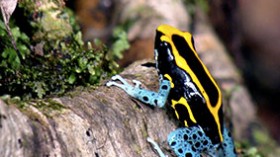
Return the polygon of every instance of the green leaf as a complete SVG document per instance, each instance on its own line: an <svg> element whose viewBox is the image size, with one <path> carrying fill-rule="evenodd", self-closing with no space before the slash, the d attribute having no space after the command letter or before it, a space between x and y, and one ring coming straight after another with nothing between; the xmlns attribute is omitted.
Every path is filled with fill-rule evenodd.
<svg viewBox="0 0 280 157"><path fill-rule="evenodd" d="M42 82L35 82L34 85L33 90L34 88L34 90L37 94L38 97L41 98L46 94L45 88L46 84Z"/></svg>
<svg viewBox="0 0 280 157"><path fill-rule="evenodd" d="M20 65L21 65L20 58L19 58L17 53L16 52L13 48L5 48L2 54L2 57L5 58L6 58L6 62L12 67L12 69L16 70L19 69Z"/></svg>
<svg viewBox="0 0 280 157"><path fill-rule="evenodd" d="M15 68L15 70L20 68L21 62L20 63L20 58L18 56L14 56L16 57L14 58L11 65L14 70Z"/></svg>
<svg viewBox="0 0 280 157"><path fill-rule="evenodd" d="M75 41L77 41L79 45L83 46L84 44L83 40L82 39L82 34L79 30L79 32L77 32L74 36Z"/></svg>
<svg viewBox="0 0 280 157"><path fill-rule="evenodd" d="M82 71L82 69L78 67L76 67L75 70L76 73L81 73Z"/></svg>
<svg viewBox="0 0 280 157"><path fill-rule="evenodd" d="M3 58L7 58L8 54L9 56L9 51L10 49L9 48L5 48L3 52L2 51L2 56Z"/></svg>
<svg viewBox="0 0 280 157"><path fill-rule="evenodd" d="M72 73L68 79L68 81L71 85L72 84L76 81L76 77L75 73Z"/></svg>
<svg viewBox="0 0 280 157"><path fill-rule="evenodd" d="M82 70L85 69L88 63L88 59L84 57L82 57L78 59L78 64L79 66Z"/></svg>
<svg viewBox="0 0 280 157"><path fill-rule="evenodd" d="M130 45L128 41L127 33L123 30L120 28L115 28L113 34L114 38L116 38L115 42L112 45L112 49L111 47L114 56L118 58L119 59L123 57L123 54L122 53L130 47Z"/></svg>
<svg viewBox="0 0 280 157"><path fill-rule="evenodd" d="M91 75L95 75L95 70L93 65L88 64L87 69L88 67L88 71Z"/></svg>

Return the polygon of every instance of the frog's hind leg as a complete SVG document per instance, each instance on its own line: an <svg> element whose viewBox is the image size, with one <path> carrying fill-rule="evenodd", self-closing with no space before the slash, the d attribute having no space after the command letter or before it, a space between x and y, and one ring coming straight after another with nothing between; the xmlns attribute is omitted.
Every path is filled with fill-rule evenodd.
<svg viewBox="0 0 280 157"><path fill-rule="evenodd" d="M224 140L221 144L221 147L219 147L219 154L220 156L229 157L236 157L237 155L235 148L233 138L232 140L231 134L227 128L225 127L224 126L223 133Z"/></svg>
<svg viewBox="0 0 280 157"><path fill-rule="evenodd" d="M208 138L200 127L193 126L195 127L185 127L179 128L169 134L168 139L168 143L169 145L178 157L200 157L202 152L203 153L207 154L210 156L216 156L216 153L215 148L212 143L209 137Z"/></svg>

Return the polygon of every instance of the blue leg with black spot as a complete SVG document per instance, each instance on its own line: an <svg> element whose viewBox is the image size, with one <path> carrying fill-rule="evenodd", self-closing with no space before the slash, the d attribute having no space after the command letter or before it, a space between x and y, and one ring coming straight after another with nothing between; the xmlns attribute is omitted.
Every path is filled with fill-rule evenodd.
<svg viewBox="0 0 280 157"><path fill-rule="evenodd" d="M224 127L223 132L223 136L224 140L221 144L221 146L219 150L218 149L219 153L219 156L224 157L235 157L237 156L235 148L233 138L232 140L231 134L226 127Z"/></svg>
<svg viewBox="0 0 280 157"><path fill-rule="evenodd" d="M202 153L207 154L207 155L212 157L217 156L216 151L216 146L213 145L209 137L206 136L206 135L200 127L192 126L194 127L187 127L179 128L169 134L168 139L168 143L169 145L175 153L177 157L200 157Z"/></svg>
<svg viewBox="0 0 280 157"><path fill-rule="evenodd" d="M158 92L155 92L140 88L140 84L142 84L138 81L134 80L133 81L135 84L135 86L133 86L129 84L119 75L116 75L111 78L113 81L110 81L105 85L110 86L116 86L126 91L126 93L135 98L147 104L158 107L163 107L165 104L169 93L171 88L170 83L168 80L161 80L160 83L160 87ZM122 83L118 83L114 81L120 81Z"/></svg>

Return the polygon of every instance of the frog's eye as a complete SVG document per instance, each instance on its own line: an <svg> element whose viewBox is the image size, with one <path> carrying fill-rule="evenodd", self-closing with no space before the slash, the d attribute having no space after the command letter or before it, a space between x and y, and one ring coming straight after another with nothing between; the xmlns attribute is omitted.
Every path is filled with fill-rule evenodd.
<svg viewBox="0 0 280 157"><path fill-rule="evenodd" d="M160 62L166 62L166 63L174 60L174 56L172 55L172 51L171 47L169 43L164 41L161 41L157 43L159 44L155 46L156 59L157 60Z"/></svg>

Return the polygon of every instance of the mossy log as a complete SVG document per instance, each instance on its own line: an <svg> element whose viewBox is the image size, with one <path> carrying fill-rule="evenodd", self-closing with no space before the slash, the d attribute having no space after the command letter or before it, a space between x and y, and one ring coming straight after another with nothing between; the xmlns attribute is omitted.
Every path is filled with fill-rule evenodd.
<svg viewBox="0 0 280 157"><path fill-rule="evenodd" d="M4 101L0 101L0 153L2 157L17 156L67 156L124 157L139 156L148 157L157 156L145 138L150 137L157 141L166 153L170 156L172 156L166 142L167 135L176 128L176 122L164 109L152 108L139 102L129 97L125 92L118 88L105 86L106 81L94 90L76 90L67 95L62 97L30 102L19 108L17 104L10 103L7 105ZM225 112L227 116L233 121L234 127L233 132L236 140L249 137L249 127L255 120L255 109L250 99L250 97L229 57L226 55L225 50L210 28L197 27L202 29L197 29L195 36L197 49L202 59L210 70L222 88L225 96L224 102L224 109L232 112ZM150 61L140 61L133 64L124 70L121 75L129 80L136 79L142 82L144 87L156 91L158 87L158 81L155 69L142 66L140 65Z"/></svg>

